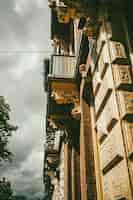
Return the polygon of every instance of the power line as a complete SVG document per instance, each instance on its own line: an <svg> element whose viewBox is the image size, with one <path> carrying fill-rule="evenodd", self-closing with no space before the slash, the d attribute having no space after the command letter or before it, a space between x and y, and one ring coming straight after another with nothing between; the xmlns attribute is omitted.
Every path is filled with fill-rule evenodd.
<svg viewBox="0 0 133 200"><path fill-rule="evenodd" d="M52 54L52 51L46 50L48 51L44 50L39 50L41 51L37 50L0 50L0 54Z"/></svg>

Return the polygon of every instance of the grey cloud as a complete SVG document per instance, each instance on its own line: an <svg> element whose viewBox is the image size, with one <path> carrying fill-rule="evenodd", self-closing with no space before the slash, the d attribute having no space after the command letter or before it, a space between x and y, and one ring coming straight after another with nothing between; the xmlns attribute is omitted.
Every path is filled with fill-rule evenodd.
<svg viewBox="0 0 133 200"><path fill-rule="evenodd" d="M20 49L26 50L25 45L23 45L23 41L36 44L36 49L41 49L41 50L48 45L48 41L47 43L49 32L49 25L48 27L49 21L48 23L49 14L47 6L47 1L42 1L42 7L37 7L37 3L38 1L33 0L27 1L17 0L19 1L14 1L6 0L5 3L1 2L0 1L0 5L2 12L0 12L0 24L1 28L0 49L3 50L15 50L16 48L22 50ZM20 11L16 9L15 11L15 5L19 5L20 3L20 10L22 9L22 11L23 15L21 15ZM14 41L14 44L11 41L16 39L16 42ZM18 44L17 46L15 43L19 43ZM5 39L5 35L6 33L6 37ZM40 42L40 38L41 36L41 40ZM29 46L29 50L31 49ZM22 5L24 4L25 6Z"/></svg>
<svg viewBox="0 0 133 200"><path fill-rule="evenodd" d="M20 168L12 170L10 169L5 173L2 174L5 175L8 173L8 177L11 181L13 186L14 191L19 194L25 194L30 197L33 197L37 195L38 194L43 194L42 174L43 173L38 173L39 171L42 172L42 161L43 159L41 154L40 153L36 153L35 149L27 159L26 161L21 164ZM38 157L38 162L35 163L36 157Z"/></svg>
<svg viewBox="0 0 133 200"><path fill-rule="evenodd" d="M4 166L0 168L0 176L7 176L12 181L15 191L18 192L25 193L32 198L33 197L41 196L43 193L42 174L43 162L43 151L44 129L44 121L43 117L45 109L45 103L46 101L43 89L43 79L42 75L43 67L43 57L49 55L44 53L39 54L38 50L47 50L51 52L49 36L49 11L47 7L47 0L5 0L0 2L0 25L1 29L0 42L0 94L5 96L11 106L12 111L11 114L11 121L19 127L18 131L12 136L10 143L10 148L14 154L14 162L11 164L4 164ZM25 51L16 53L10 52L14 50ZM28 51L36 51L33 53ZM8 52L3 53L8 50Z"/></svg>

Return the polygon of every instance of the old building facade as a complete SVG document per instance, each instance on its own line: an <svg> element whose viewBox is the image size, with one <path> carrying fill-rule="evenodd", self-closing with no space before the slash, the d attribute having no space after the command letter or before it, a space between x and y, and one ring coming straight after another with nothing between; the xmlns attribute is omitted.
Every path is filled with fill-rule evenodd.
<svg viewBox="0 0 133 200"><path fill-rule="evenodd" d="M54 52L50 60L46 59L44 63L44 85L47 96L46 137L46 142L44 164L44 180L46 199L55 200L122 200L133 200L133 42L132 10L133 4L131 0L81 0L48 0L51 11L51 39L53 43Z"/></svg>

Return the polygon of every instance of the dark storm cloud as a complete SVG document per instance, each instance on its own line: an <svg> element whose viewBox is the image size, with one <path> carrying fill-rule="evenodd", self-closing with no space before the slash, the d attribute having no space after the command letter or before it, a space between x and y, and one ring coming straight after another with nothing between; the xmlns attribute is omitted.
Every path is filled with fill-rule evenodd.
<svg viewBox="0 0 133 200"><path fill-rule="evenodd" d="M10 143L10 148L14 154L14 163L4 165L0 170L0 176L7 176L13 183L15 191L19 193L24 193L31 197L41 196L43 191L42 179L43 157L44 124L44 119L43 119L45 108L45 96L43 90L43 79L42 75L43 67L43 58L49 55L44 53L39 54L39 51L51 51L49 37L49 13L47 5L47 0L4 0L0 2L0 28L1 32L0 37L0 94L5 96L11 106L12 112L12 122L19 126L17 133L12 136Z"/></svg>

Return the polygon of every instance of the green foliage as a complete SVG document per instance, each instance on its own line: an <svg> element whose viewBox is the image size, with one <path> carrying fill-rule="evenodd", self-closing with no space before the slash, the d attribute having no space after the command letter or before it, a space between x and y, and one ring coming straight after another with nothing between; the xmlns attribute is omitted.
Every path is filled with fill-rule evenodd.
<svg viewBox="0 0 133 200"><path fill-rule="evenodd" d="M23 195L18 195L14 196L14 199L12 200L27 200L27 197Z"/></svg>
<svg viewBox="0 0 133 200"><path fill-rule="evenodd" d="M10 107L9 104L6 103L4 97L2 96L0 96L0 162L4 160L5 161L11 161L12 155L12 153L8 150L8 146L9 138L12 134L12 132L17 130L17 127L12 125L9 122L10 118L10 114L9 116L11 109L10 111Z"/></svg>
<svg viewBox="0 0 133 200"><path fill-rule="evenodd" d="M11 183L4 178L1 180L0 181L0 200L13 200L13 191L11 187Z"/></svg>

